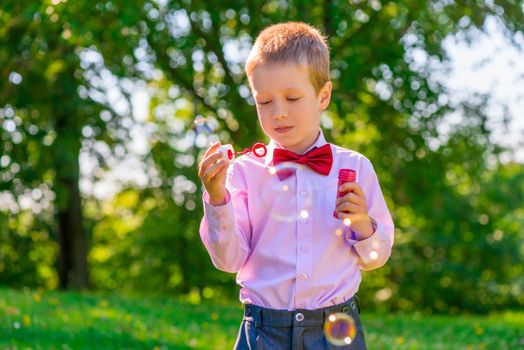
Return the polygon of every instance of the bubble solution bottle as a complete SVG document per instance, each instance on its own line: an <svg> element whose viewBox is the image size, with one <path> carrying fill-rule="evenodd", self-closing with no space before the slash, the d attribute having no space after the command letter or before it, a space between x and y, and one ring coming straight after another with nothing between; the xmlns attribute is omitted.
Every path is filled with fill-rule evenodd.
<svg viewBox="0 0 524 350"><path fill-rule="evenodd" d="M354 170L350 169L340 169L339 172L338 176L337 195L337 199L345 195L350 191L346 191L342 192L339 189L341 185L347 182L355 182L356 178L356 173ZM338 219L338 215L336 211L336 209L333 214L334 217Z"/></svg>
<svg viewBox="0 0 524 350"><path fill-rule="evenodd" d="M222 145L218 148L217 152L221 154L222 158L230 162L234 159L235 155L235 153L232 145L230 144L224 144L226 145Z"/></svg>

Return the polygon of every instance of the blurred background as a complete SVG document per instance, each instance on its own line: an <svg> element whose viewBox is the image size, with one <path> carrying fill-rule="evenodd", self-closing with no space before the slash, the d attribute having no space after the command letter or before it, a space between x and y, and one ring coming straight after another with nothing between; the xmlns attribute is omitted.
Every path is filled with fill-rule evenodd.
<svg viewBox="0 0 524 350"><path fill-rule="evenodd" d="M367 308L379 311L400 310L442 313L483 312L524 307L524 2L507 0L432 1L330 0L265 1L121 0L108 1L62 0L28 1L3 0L0 4L0 284L11 288L78 289L181 296L195 303L219 297L237 300L236 276L214 269L197 233L202 213L201 188L196 169L197 161L212 140L233 143L237 151L265 139L258 125L255 107L243 71L243 63L258 32L269 24L291 20L306 21L329 36L334 89L331 106L321 119L327 140L365 154L373 162L396 225L396 240L391 258L384 268L366 273L358 295Z"/></svg>

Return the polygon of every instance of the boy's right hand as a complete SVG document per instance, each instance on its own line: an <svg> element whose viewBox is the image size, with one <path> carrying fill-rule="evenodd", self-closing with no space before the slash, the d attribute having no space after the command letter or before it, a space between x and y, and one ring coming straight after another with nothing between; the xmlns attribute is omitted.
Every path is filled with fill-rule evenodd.
<svg viewBox="0 0 524 350"><path fill-rule="evenodd" d="M210 198L210 204L214 206L225 204L226 196L225 180L229 163L227 160L223 159L221 154L215 151L222 145L217 141L206 151L199 165L198 175L202 181Z"/></svg>

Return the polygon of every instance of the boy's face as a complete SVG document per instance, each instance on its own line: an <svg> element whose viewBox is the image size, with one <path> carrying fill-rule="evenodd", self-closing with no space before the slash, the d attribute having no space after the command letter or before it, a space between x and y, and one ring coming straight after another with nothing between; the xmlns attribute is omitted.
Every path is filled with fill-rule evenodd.
<svg viewBox="0 0 524 350"><path fill-rule="evenodd" d="M306 68L294 63L278 63L269 65L263 64L256 66L248 77L253 95L255 99L258 115L263 131L271 138L287 149L297 153L302 153L314 143L318 135L321 112L328 107L331 95L331 82L327 82L317 95Z"/></svg>

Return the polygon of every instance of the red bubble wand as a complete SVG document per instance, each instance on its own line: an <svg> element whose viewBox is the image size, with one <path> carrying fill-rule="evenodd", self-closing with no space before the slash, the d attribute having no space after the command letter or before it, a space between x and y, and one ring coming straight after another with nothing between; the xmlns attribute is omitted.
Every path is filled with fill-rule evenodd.
<svg viewBox="0 0 524 350"><path fill-rule="evenodd" d="M261 143L256 143L250 148L246 148L242 151L235 152L232 145L230 144L221 145L218 149L217 152L221 154L223 159L232 162L235 156L235 155L239 155L244 154L249 155L251 153L260 158L264 157L267 153L267 149L265 145Z"/></svg>

